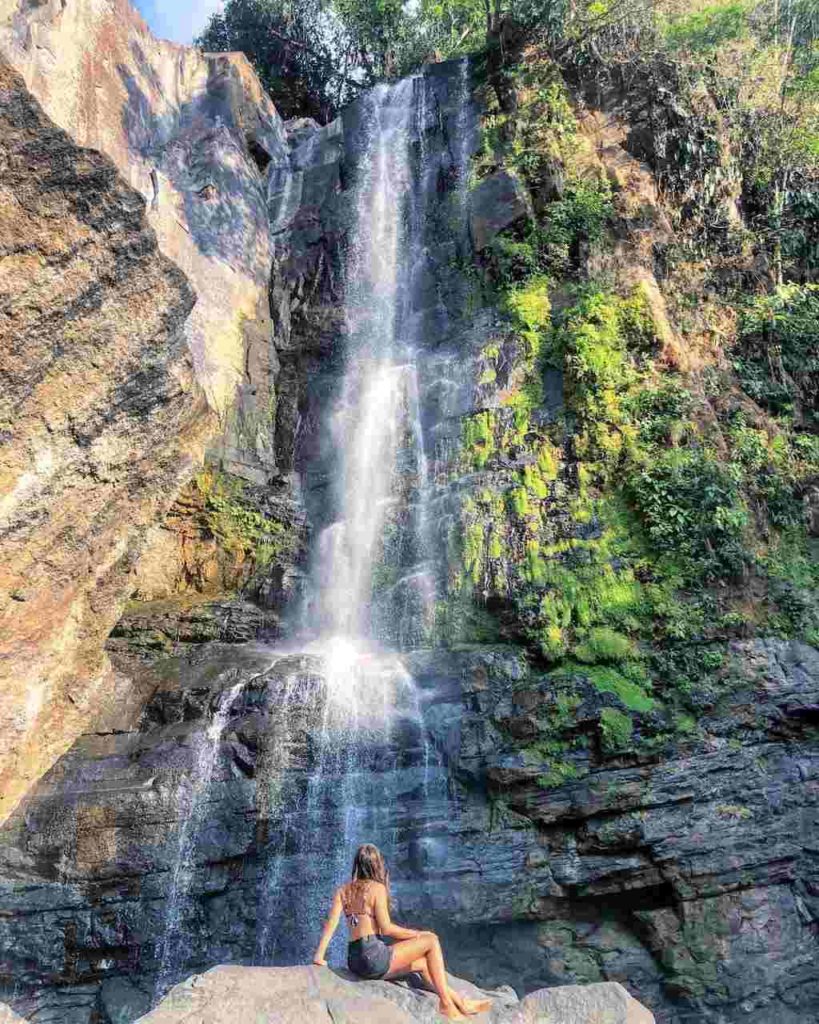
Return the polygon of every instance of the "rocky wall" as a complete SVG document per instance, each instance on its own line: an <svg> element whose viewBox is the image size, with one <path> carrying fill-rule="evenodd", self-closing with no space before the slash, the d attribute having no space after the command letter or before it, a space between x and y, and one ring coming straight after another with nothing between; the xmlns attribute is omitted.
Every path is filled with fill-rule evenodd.
<svg viewBox="0 0 819 1024"><path fill-rule="evenodd" d="M0 6L0 54L20 78L8 79L3 173L5 246L2 256L6 311L3 343L10 355L4 426L6 536L3 674L11 680L5 689L2 818L39 773L82 729L95 702L113 692L114 678L101 647L131 593L155 599L189 588L191 577L205 576L211 591L236 589L249 575L245 548L225 558L218 537L196 525L184 500L165 530L165 513L207 454L210 461L249 486L264 486L276 472L273 439L278 363L268 299L272 252L266 188L270 170L289 160L283 124L242 54L209 55L155 39L128 0L5 0ZM20 183L31 149L41 149L36 179ZM53 333L53 357L43 348L48 330Z"/></svg>
<svg viewBox="0 0 819 1024"><path fill-rule="evenodd" d="M109 159L79 146L51 122L16 72L3 62L0 80L0 344L2 351L0 477L3 491L0 554L2 700L0 704L0 817L6 816L26 789L87 726L96 709L115 699L116 680L103 653L103 643L119 615L126 582L151 526L165 514L173 496L202 454L204 440L216 425L194 376L184 325L196 299L184 274L160 251L141 196L124 182Z"/></svg>
<svg viewBox="0 0 819 1024"><path fill-rule="evenodd" d="M396 918L439 928L452 968L485 986L511 985L520 993L570 982L620 981L665 1023L742 1020L804 1024L816 1004L817 762L814 739L819 669L816 652L799 644L753 642L734 649L732 679L699 738L656 756L609 758L599 749L605 708L623 708L617 698L574 682L582 700L567 731L589 739L578 759L579 779L556 785L514 739L530 722L553 720L562 691L512 647L417 652L407 662L419 686L425 725L457 783L453 791L426 778L418 728L409 718L394 733L393 747L358 751L358 769L378 773L380 816L366 822L392 836ZM65 1024L131 1020L152 1001L173 870L188 804L180 797L196 771L215 710L231 688L245 681L221 734L186 895L184 974L217 962L262 963L259 942L271 927L277 936L277 962L305 962L324 907L307 903L310 873L323 872L327 838L337 826L332 802L323 805L309 858L286 858L281 878L292 881L273 897L267 845L283 824L275 793L308 793L322 714L321 666L315 661L247 647L212 647L196 658L167 663L163 689L150 701L137 731L88 735L56 766L1 834L3 996L28 1018L56 1013Z"/></svg>

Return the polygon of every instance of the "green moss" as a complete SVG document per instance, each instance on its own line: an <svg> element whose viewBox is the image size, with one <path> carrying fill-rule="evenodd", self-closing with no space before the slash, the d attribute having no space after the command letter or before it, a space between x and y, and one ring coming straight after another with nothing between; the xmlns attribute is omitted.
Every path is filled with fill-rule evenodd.
<svg viewBox="0 0 819 1024"><path fill-rule="evenodd" d="M743 805L721 805L717 806L716 810L719 815L724 818L739 820L747 820L753 817L753 813L751 809Z"/></svg>
<svg viewBox="0 0 819 1024"><path fill-rule="evenodd" d="M635 654L633 642L626 636L608 627L596 627L590 629L584 640L574 648L574 655L579 661L592 664L601 663L618 663L632 659Z"/></svg>
<svg viewBox="0 0 819 1024"><path fill-rule="evenodd" d="M649 712L655 708L656 702L646 689L648 684L644 669L636 664L620 670L610 666L588 666L569 662L551 674L555 678L570 678L574 675L586 676L599 692L614 694L628 710L643 713ZM629 677L624 673L629 671Z"/></svg>
<svg viewBox="0 0 819 1024"><path fill-rule="evenodd" d="M603 748L610 753L622 750L628 747L631 741L633 733L633 723L629 716L615 709L604 708L601 713L601 733Z"/></svg>
<svg viewBox="0 0 819 1024"><path fill-rule="evenodd" d="M480 469L486 465L495 450L495 442L494 438L495 424L494 414L490 411L483 411L464 420L462 431L462 440L465 454L473 468Z"/></svg>
<svg viewBox="0 0 819 1024"><path fill-rule="evenodd" d="M548 770L537 777L537 783L540 788L548 790L558 788L568 782L574 780L578 777L578 771L576 765L568 761L554 760L548 763Z"/></svg>
<svg viewBox="0 0 819 1024"><path fill-rule="evenodd" d="M243 481L213 469L206 469L195 478L195 486L203 498L205 522L208 529L228 551L241 557L251 557L258 567L264 568L279 558L294 551L295 538L283 524L267 517L255 507L246 493L246 486Z"/></svg>
<svg viewBox="0 0 819 1024"><path fill-rule="evenodd" d="M493 529L490 535L489 543L487 552L489 559L500 559L503 554L502 538L498 530Z"/></svg>
<svg viewBox="0 0 819 1024"><path fill-rule="evenodd" d="M546 564L541 555L540 543L535 539L529 539L526 544L526 559L523 568L524 579L528 582L533 584L540 585L544 580L546 573Z"/></svg>
<svg viewBox="0 0 819 1024"><path fill-rule="evenodd" d="M473 583L478 584L482 578L485 561L485 532L483 523L479 521L466 524L464 532L464 565Z"/></svg>
<svg viewBox="0 0 819 1024"><path fill-rule="evenodd" d="M523 285L512 289L506 296L506 307L512 315L512 320L526 344L525 357L530 360L535 360L539 354L545 332L550 326L551 305L549 295L549 279L542 276L535 276Z"/></svg>
<svg viewBox="0 0 819 1024"><path fill-rule="evenodd" d="M541 480L545 483L549 483L557 479L560 463L560 454L558 449L547 440L544 440L538 448L537 465Z"/></svg>
<svg viewBox="0 0 819 1024"><path fill-rule="evenodd" d="M511 508L518 518L525 518L530 512L529 495L525 487L518 487L512 489L509 493L509 497Z"/></svg>
<svg viewBox="0 0 819 1024"><path fill-rule="evenodd" d="M540 500L547 498L550 492L549 484L542 476L538 465L526 465L523 471L523 481L524 487L535 499Z"/></svg>

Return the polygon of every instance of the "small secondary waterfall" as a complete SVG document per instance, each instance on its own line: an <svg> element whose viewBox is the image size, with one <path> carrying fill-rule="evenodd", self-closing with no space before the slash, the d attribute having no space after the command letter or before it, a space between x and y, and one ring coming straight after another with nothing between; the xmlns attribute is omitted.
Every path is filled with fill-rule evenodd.
<svg viewBox="0 0 819 1024"><path fill-rule="evenodd" d="M187 779L179 798L181 825L170 887L166 897L163 932L157 944L157 957L160 966L155 985L155 993L158 998L175 980L188 952L188 933L186 927L185 914L196 867L195 859L197 842L207 811L207 797L219 756L222 737L231 711L243 691L244 683L239 682L221 693L211 724L200 737L191 776Z"/></svg>

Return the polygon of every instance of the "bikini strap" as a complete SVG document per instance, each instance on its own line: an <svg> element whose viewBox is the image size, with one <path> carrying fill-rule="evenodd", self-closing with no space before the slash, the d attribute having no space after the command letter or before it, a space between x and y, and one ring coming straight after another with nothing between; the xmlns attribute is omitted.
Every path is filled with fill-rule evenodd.
<svg viewBox="0 0 819 1024"><path fill-rule="evenodd" d="M353 927L357 927L359 923L359 918L363 916L373 917L372 913L365 909L366 905L365 892L361 893L362 908L358 910L354 910L352 906L352 896L351 891L356 884L352 882L344 885L341 890L341 894L343 909L345 916Z"/></svg>

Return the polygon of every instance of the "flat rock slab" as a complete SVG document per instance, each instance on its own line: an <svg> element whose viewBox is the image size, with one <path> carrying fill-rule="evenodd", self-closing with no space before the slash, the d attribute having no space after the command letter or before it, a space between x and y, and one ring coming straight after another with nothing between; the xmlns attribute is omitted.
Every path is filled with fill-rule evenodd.
<svg viewBox="0 0 819 1024"><path fill-rule="evenodd" d="M601 983L581 986L570 986L540 990L524 998L518 1011L512 1018L512 1024L654 1024L654 1016L647 1008L629 995L625 988L615 983Z"/></svg>
<svg viewBox="0 0 819 1024"><path fill-rule="evenodd" d="M283 968L256 968L224 966L191 978L174 988L155 1010L140 1019L139 1024L322 1024L431 1024L444 1020L437 1012L437 998L431 993L416 989L403 983L356 981L344 973L310 966ZM654 1024L653 1015L617 984L600 984L543 990L526 997L521 1003L509 988L486 994L493 1000L492 1010L469 1019L478 1024ZM451 985L472 998L482 993L474 985L452 978Z"/></svg>
<svg viewBox="0 0 819 1024"><path fill-rule="evenodd" d="M4 1004L0 1004L0 1024L25 1024L25 1022L8 1007Z"/></svg>

